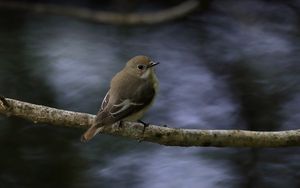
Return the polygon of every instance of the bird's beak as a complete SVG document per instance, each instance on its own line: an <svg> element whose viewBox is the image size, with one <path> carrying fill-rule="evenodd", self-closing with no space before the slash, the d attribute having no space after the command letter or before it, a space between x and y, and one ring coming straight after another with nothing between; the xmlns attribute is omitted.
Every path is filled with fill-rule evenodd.
<svg viewBox="0 0 300 188"><path fill-rule="evenodd" d="M148 64L148 68L155 66L159 64L159 62L157 62L151 61L149 65Z"/></svg>

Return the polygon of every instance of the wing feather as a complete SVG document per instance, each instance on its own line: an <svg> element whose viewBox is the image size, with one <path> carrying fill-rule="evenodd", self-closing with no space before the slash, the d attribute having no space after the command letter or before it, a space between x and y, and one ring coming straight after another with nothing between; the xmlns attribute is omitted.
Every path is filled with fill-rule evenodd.
<svg viewBox="0 0 300 188"><path fill-rule="evenodd" d="M134 90L130 90L130 88L127 88L123 90L124 92L117 93L119 94L119 95L116 100L110 100L111 95L110 97L109 91L103 101L103 105L101 105L101 108L97 115L96 120L96 124L100 127L105 125L112 124L125 118L130 115L138 112L148 106L152 101L155 95L155 90L151 84L145 83L147 84L140 84L142 85L138 88ZM130 93L126 93L129 89Z"/></svg>
<svg viewBox="0 0 300 188"><path fill-rule="evenodd" d="M100 110L103 111L104 109L107 105L109 101L110 94L109 93L111 92L108 91L105 96L101 104Z"/></svg>

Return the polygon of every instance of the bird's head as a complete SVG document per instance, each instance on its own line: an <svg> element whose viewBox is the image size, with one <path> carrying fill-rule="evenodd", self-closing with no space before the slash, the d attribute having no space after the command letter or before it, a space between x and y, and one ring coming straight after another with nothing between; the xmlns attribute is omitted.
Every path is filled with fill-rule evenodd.
<svg viewBox="0 0 300 188"><path fill-rule="evenodd" d="M146 79L154 73L154 66L158 65L159 63L160 62L155 62L150 59L149 57L141 55L134 57L128 61L125 67L125 70L130 74L134 76L136 76L143 79Z"/></svg>

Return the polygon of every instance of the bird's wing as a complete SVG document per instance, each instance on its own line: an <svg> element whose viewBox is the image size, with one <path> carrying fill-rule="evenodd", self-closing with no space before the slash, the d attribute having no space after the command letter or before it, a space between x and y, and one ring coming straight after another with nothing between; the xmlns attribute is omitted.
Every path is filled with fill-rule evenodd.
<svg viewBox="0 0 300 188"><path fill-rule="evenodd" d="M104 107L102 111L98 113L96 120L97 121L95 122L100 124L98 126L110 124L114 123L123 119L133 114L138 112L143 109L151 103L155 95L155 91L152 85L148 84L144 84L143 86L135 90L128 89L123 91L122 93L119 93L118 99L112 104L109 100L110 95L108 93L105 98L109 97L108 98L108 100L102 100L105 101L109 101L107 102L102 102L104 103ZM127 91L131 94L126 93ZM127 97L130 96L129 98Z"/></svg>

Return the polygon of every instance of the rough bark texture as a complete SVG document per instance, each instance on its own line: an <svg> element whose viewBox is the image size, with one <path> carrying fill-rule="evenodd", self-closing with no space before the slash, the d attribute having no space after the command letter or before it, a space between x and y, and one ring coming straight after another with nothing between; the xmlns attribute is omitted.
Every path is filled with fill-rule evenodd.
<svg viewBox="0 0 300 188"><path fill-rule="evenodd" d="M122 127L119 128L118 124L103 129L101 133L124 137L137 140L142 140L169 146L203 146L226 147L281 147L300 146L300 129L296 130L271 132L248 131L238 130L205 130L189 129L171 128L153 125L148 126L143 135L143 125L135 122L124 122ZM86 128L92 125L95 116L90 114L61 110L40 105L33 104L11 99L0 97L0 113L9 116L15 116L37 123L46 123L50 125L57 125L69 127Z"/></svg>
<svg viewBox="0 0 300 188"><path fill-rule="evenodd" d="M114 24L130 25L143 24L152 24L164 22L172 20L183 17L197 9L200 3L196 0L189 0L182 3L174 7L168 9L155 12L143 13L131 13L125 14L114 12L100 11L96 11L88 9L76 7L41 4L35 3L11 2L7 1L1 2L0 0L0 7L22 10L35 12L42 13L47 13L59 15L68 16L79 18L101 23Z"/></svg>

